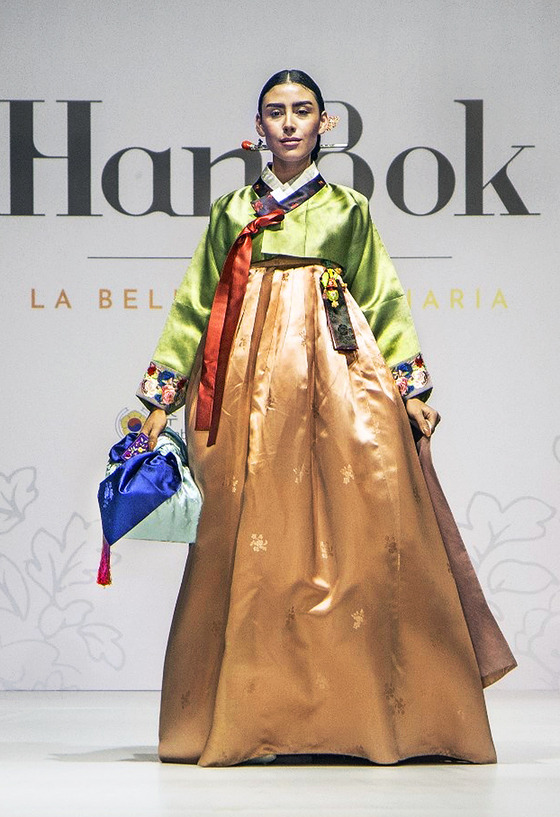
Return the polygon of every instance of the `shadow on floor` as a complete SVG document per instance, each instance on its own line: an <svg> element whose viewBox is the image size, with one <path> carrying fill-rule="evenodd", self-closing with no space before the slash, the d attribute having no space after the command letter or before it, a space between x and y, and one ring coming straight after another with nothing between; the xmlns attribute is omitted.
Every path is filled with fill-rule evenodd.
<svg viewBox="0 0 560 817"><path fill-rule="evenodd" d="M293 754L289 755L278 755L274 761L261 764L267 766L297 766L301 765L324 766L383 766L388 765L392 766L411 765L432 765L451 764L472 765L467 761L441 756L426 756L410 758L391 764L376 764L364 758L354 756L321 754ZM250 765L249 761L238 765Z"/></svg>

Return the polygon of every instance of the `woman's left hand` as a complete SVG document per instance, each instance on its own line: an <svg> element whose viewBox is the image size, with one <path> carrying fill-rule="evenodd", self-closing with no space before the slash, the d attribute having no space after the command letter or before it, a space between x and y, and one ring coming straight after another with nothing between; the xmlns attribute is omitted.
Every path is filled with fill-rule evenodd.
<svg viewBox="0 0 560 817"><path fill-rule="evenodd" d="M407 413L411 421L421 432L425 436L430 438L441 418L438 412L430 406L417 398L411 398L405 401L405 405Z"/></svg>

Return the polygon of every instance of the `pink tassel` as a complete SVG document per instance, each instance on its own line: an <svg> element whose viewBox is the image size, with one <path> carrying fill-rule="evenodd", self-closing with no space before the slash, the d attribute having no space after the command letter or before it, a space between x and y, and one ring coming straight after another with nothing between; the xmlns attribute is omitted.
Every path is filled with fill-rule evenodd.
<svg viewBox="0 0 560 817"><path fill-rule="evenodd" d="M110 564L110 546L105 537L103 537L103 543L100 563L99 566L97 579L97 583L102 586L107 586L112 584Z"/></svg>

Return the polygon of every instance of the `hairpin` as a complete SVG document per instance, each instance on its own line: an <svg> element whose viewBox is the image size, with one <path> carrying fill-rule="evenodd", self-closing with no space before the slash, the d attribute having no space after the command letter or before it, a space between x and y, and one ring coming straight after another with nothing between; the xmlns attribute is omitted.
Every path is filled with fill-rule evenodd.
<svg viewBox="0 0 560 817"><path fill-rule="evenodd" d="M260 138L256 144L248 140L244 140L241 144L241 146L244 150L251 151L262 151L269 150L269 148L263 140ZM345 149L349 146L346 144L321 144L320 150L329 149Z"/></svg>

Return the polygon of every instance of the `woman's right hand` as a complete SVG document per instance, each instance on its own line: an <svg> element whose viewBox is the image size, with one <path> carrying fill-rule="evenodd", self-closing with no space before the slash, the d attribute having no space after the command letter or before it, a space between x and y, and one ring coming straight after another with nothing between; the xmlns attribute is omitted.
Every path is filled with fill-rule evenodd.
<svg viewBox="0 0 560 817"><path fill-rule="evenodd" d="M159 408L154 408L145 421L140 431L149 437L149 450L153 451L155 447L158 437L167 425L167 416L164 410Z"/></svg>

